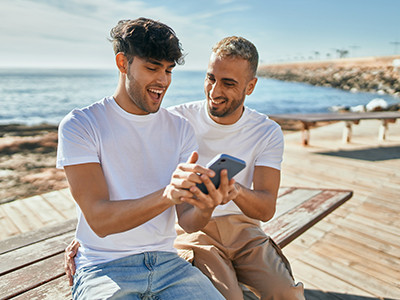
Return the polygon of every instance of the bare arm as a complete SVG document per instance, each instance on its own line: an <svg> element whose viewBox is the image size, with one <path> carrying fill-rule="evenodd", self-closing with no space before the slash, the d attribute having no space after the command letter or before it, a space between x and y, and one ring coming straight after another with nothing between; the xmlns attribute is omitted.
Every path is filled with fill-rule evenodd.
<svg viewBox="0 0 400 300"><path fill-rule="evenodd" d="M144 223L158 215L175 204L171 196L178 192L191 194L187 191L177 191L168 189L162 189L139 199L126 200L120 201L110 201L107 184L100 164L96 163L88 163L78 165L66 166L65 171L69 184L71 192L75 200L80 207L89 225L98 236L104 237L110 234L122 232L136 227Z"/></svg>
<svg viewBox="0 0 400 300"><path fill-rule="evenodd" d="M194 232L201 229L208 223L215 208L231 195L228 195L234 190L234 180L228 180L227 171L223 170L221 173L221 180L219 188L217 190L208 176L214 176L213 171L196 164L195 163L198 158L198 154L194 152L186 164L179 165L172 177L171 184L178 189L188 189L191 193L191 197L181 197L182 204L176 206L179 225L187 232ZM196 183L201 183L202 181L205 185L209 193L207 195L203 193L196 187Z"/></svg>
<svg viewBox="0 0 400 300"><path fill-rule="evenodd" d="M280 171L273 168L261 166L256 166L255 168L253 180L253 189L248 189L237 183L234 185L238 191L237 197L233 200L245 215L251 218L266 222L272 218L275 212L276 206L276 201L280 183Z"/></svg>

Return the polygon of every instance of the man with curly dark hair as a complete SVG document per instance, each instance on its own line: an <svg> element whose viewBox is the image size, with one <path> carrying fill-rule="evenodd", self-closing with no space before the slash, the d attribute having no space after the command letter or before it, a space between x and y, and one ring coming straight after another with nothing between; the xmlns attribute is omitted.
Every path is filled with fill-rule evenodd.
<svg viewBox="0 0 400 300"><path fill-rule="evenodd" d="M72 195L77 203L78 219L76 239L81 245L75 258L76 270L73 280L72 299L189 299L224 299L208 279L195 267L178 256L173 246L176 237L175 224L175 213L180 225L189 232L197 231L209 221L213 210L233 188L233 181L229 182L226 175L222 174L223 180L219 189L215 189L208 177L203 181L213 192L213 198L202 197L183 203L180 197L192 198L192 192L177 188L171 175L181 162L195 162L197 145L192 127L184 118L174 115L159 106L171 82L171 73L176 64L183 64L183 53L178 39L171 28L162 23L148 19L142 18L135 20L124 20L111 30L111 39L114 48L116 65L119 71L119 81L114 95L103 99L85 108L72 110L60 123L57 167L65 170Z"/></svg>

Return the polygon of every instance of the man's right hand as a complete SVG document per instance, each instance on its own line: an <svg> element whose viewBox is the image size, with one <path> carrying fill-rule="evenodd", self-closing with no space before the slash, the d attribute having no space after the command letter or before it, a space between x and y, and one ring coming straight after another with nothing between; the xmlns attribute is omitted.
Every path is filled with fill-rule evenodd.
<svg viewBox="0 0 400 300"><path fill-rule="evenodd" d="M65 250L64 257L64 267L67 277L69 281L69 285L72 286L73 284L73 275L75 274L76 268L75 262L74 259L80 246L80 244L75 238L67 247Z"/></svg>

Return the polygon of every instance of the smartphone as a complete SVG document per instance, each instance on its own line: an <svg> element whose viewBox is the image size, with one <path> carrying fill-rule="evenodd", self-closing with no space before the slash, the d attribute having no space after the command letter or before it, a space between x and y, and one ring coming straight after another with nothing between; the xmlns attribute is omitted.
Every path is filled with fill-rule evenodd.
<svg viewBox="0 0 400 300"><path fill-rule="evenodd" d="M219 154L210 161L206 166L208 168L215 172L215 176L209 179L211 179L217 189L220 184L220 174L221 170L226 169L228 172L228 176L229 180L242 170L244 169L246 165L245 161L235 157L225 154ZM200 183L202 184L197 184L197 186L204 194L208 194L208 191L204 183Z"/></svg>

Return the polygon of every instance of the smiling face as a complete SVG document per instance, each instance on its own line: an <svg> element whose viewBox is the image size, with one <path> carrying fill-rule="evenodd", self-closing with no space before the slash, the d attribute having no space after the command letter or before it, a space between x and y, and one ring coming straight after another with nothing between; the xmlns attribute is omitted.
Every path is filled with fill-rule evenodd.
<svg viewBox="0 0 400 300"><path fill-rule="evenodd" d="M163 98L171 82L172 71L175 66L175 63L166 61L160 61L149 58L146 59L135 56L130 64L125 60L126 65L125 88L127 97L118 104L126 111L133 114L143 115L157 112L159 109Z"/></svg>
<svg viewBox="0 0 400 300"><path fill-rule="evenodd" d="M243 113L245 97L253 92L257 79L253 77L249 67L249 61L238 57L228 56L221 57L212 52L208 67L204 87L207 100L207 106L210 117L216 122L220 124L232 124L238 121Z"/></svg>

